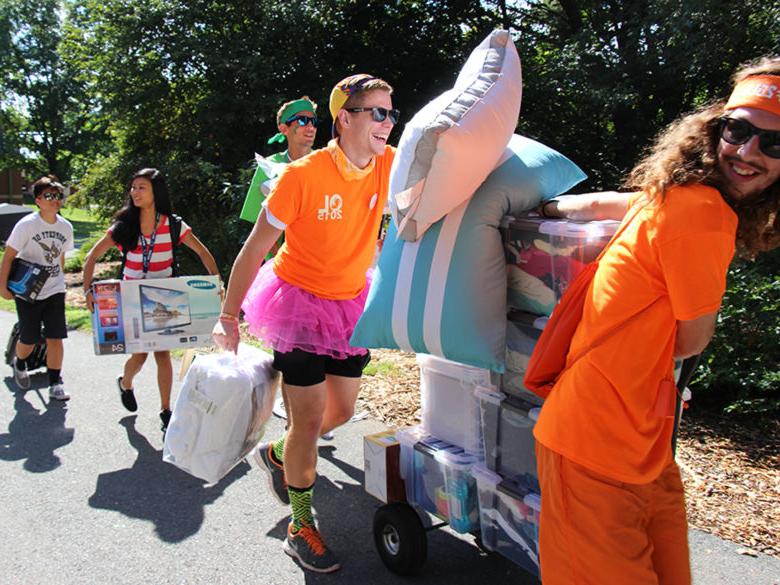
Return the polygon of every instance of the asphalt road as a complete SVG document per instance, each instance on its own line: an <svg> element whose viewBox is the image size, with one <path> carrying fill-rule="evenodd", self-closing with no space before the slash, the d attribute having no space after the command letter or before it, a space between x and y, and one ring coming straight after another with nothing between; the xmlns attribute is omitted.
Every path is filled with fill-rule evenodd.
<svg viewBox="0 0 780 585"><path fill-rule="evenodd" d="M319 476L315 493L315 506L323 534L342 562L342 570L329 576L303 572L281 549L287 522L287 511L269 494L263 474L243 462L217 484L210 487L161 460L162 438L159 427L155 369L151 360L136 381L139 412L132 415L121 407L114 380L123 362L123 356L94 356L90 335L74 332L66 342L64 380L73 400L66 404L49 403L44 373L33 376L33 388L25 392L17 391L8 366L0 377L0 585L173 584L285 585L306 583L389 584L409 581L387 571L373 547L372 518L379 503L362 489L362 435L383 429L381 423L367 419L338 429L334 441L321 443ZM532 584L536 581L503 557L481 553L472 540L445 529L428 533L428 561L414 582L430 584L512 583L516 585ZM737 554L739 546L697 531L691 531L692 561L696 585L780 585L780 560L765 556L754 558ZM16 316L0 310L0 336L3 346ZM268 436L274 437L283 428L276 418L269 425Z"/></svg>

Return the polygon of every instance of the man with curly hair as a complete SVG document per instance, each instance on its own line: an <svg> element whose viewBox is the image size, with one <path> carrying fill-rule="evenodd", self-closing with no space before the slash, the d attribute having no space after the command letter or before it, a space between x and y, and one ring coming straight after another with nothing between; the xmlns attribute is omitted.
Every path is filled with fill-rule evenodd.
<svg viewBox="0 0 780 585"><path fill-rule="evenodd" d="M726 274L735 251L749 259L780 244L780 57L767 57L736 72L731 97L683 117L661 133L650 153L633 169L624 185L635 193L606 193L555 198L539 208L543 216L576 219L623 218L627 226L599 262L569 354L570 360L544 405L535 432L542 499L540 546L541 574L545 585L623 583L638 585L691 583L683 486L671 450L675 403L673 360L699 354L710 342L726 284Z"/></svg>

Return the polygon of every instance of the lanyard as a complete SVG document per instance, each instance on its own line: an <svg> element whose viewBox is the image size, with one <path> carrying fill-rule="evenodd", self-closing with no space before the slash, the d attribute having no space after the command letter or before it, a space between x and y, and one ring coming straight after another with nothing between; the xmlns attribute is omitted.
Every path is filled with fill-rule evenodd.
<svg viewBox="0 0 780 585"><path fill-rule="evenodd" d="M156 238L157 229L158 223L159 225L160 214L156 212L155 221L155 226L148 243L142 232L140 235L142 251L142 269L145 279L149 268Z"/></svg>

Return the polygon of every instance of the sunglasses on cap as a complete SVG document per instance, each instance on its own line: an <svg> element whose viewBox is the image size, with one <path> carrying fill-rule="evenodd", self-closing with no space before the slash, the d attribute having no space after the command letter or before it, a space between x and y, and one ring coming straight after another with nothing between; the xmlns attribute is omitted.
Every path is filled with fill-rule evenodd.
<svg viewBox="0 0 780 585"><path fill-rule="evenodd" d="M756 127L746 120L726 117L719 118L720 137L726 142L733 145L741 145L747 143L756 134L759 138L759 148L763 154L771 158L780 159L780 131L765 130Z"/></svg>
<svg viewBox="0 0 780 585"><path fill-rule="evenodd" d="M318 124L318 120L316 116L312 117L304 115L295 115L286 120L285 124L289 126L293 124L293 123L297 123L299 127L304 127L310 123L316 128Z"/></svg>
<svg viewBox="0 0 780 585"><path fill-rule="evenodd" d="M359 107L355 107L351 108L345 108L346 111L354 113L365 112L371 112L372 118L375 122L382 122L388 117L393 124L398 124L400 117L400 111L397 109L388 109L380 107L373 107L369 108Z"/></svg>
<svg viewBox="0 0 780 585"><path fill-rule="evenodd" d="M57 191L53 192L49 191L40 195L40 197L47 201L57 200L60 201L64 200L65 196L63 192Z"/></svg>

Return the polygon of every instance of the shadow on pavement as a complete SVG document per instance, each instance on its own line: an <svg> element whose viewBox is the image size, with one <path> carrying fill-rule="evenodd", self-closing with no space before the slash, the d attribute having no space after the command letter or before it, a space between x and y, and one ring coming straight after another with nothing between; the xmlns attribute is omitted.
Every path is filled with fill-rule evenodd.
<svg viewBox="0 0 780 585"><path fill-rule="evenodd" d="M88 504L93 508L117 511L129 517L151 521L155 526L155 531L161 540L172 543L181 542L198 531L204 520L204 508L218 499L229 485L247 473L249 465L243 461L217 484L208 486L202 481L167 463L162 460L162 451L154 448L145 437L135 429L136 414L120 419L120 424L125 427L129 442L137 452L137 458L132 467L100 474L97 479L95 492L89 499Z"/></svg>
<svg viewBox="0 0 780 585"><path fill-rule="evenodd" d="M318 574L298 568L305 576L307 585L333 582L334 577L346 583L370 583L374 585L395 584L406 580L423 581L428 585L495 581L503 578L517 585L533 585L539 582L500 555L481 552L470 535L461 539L448 530L433 530L427 533L428 549L427 561L418 575L413 577L401 577L390 572L382 562L374 546L373 517L381 502L365 492L363 485L364 471L338 458L336 446L328 445L319 447L320 459L332 463L352 481L331 480L325 475L318 475L314 495L314 507L320 529L326 542L341 562L342 568L334 574ZM278 554L286 556L280 543L286 536L288 518L286 516L265 534L280 541ZM298 563L290 558L291 565Z"/></svg>
<svg viewBox="0 0 780 585"><path fill-rule="evenodd" d="M47 402L45 398L48 386L45 374L32 374L31 379L31 389L24 391L18 390L12 377L6 377L5 382L6 386L14 395L15 416L8 425L8 432L0 434L0 460L9 461L17 461L24 460L23 469L33 473L45 473L60 467L61 461L54 451L74 441L74 429L65 427L67 408L67 404L52 400Z"/></svg>

